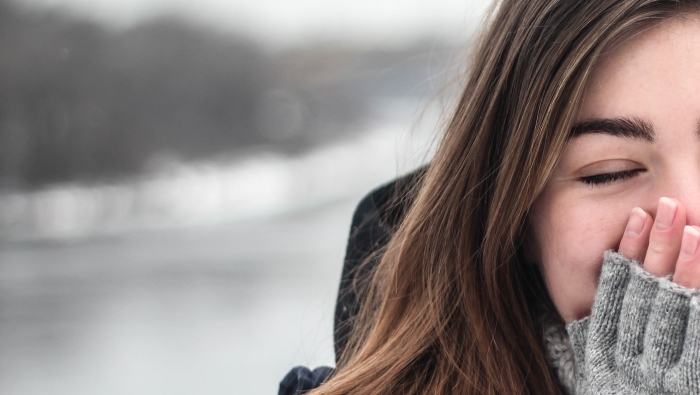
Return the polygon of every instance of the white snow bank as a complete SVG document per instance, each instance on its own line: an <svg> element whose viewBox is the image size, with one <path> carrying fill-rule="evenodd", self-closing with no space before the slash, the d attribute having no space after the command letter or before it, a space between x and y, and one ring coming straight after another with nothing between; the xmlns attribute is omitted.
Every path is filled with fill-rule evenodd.
<svg viewBox="0 0 700 395"><path fill-rule="evenodd" d="M340 199L358 197L380 184L425 162L431 133L415 131L410 134L397 124L387 124L370 129L353 140L318 148L297 157L266 153L227 162L182 163L171 166L168 170L125 182L106 185L60 185L36 192L0 195L0 238L9 239L78 237L93 234L119 232L136 229L201 225L269 216L315 206Z"/></svg>

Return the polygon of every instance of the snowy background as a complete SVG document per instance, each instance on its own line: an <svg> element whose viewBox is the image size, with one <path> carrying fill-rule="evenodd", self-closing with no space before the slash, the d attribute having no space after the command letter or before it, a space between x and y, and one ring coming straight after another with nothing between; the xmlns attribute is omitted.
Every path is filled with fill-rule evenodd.
<svg viewBox="0 0 700 395"><path fill-rule="evenodd" d="M333 365L332 326L334 304L352 211L361 197L373 188L430 160L444 111L455 93L469 40L487 5L476 1L395 1L349 2L310 0L199 0L26 0L0 3L0 83L0 117L0 394L275 394L280 380L293 365ZM222 112L210 113L211 103L234 102ZM243 77L226 73L240 63ZM223 83L211 75L243 82ZM250 98L251 106L235 107ZM240 57L257 62L246 66Z"/></svg>

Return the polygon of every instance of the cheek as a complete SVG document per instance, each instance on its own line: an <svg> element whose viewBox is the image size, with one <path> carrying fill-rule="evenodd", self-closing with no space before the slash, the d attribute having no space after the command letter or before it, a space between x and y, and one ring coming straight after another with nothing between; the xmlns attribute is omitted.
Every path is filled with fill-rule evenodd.
<svg viewBox="0 0 700 395"><path fill-rule="evenodd" d="M617 248L625 227L628 215L627 211L615 204L602 205L593 203L580 203L565 205L550 204L543 209L536 210L532 219L532 228L538 248L539 259L551 297L560 314L567 322L585 317L590 311L597 286L604 251Z"/></svg>

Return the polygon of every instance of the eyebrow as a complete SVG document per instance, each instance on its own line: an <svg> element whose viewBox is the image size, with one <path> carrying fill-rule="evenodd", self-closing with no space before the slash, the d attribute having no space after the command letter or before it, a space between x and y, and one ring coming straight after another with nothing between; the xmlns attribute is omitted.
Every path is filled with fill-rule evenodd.
<svg viewBox="0 0 700 395"><path fill-rule="evenodd" d="M639 139L652 143L655 141L655 134L650 123L644 120L637 118L629 118L624 117L620 118L597 118L585 120L577 123L570 129L569 138L571 139L582 135L589 134L598 133L611 135L617 137Z"/></svg>

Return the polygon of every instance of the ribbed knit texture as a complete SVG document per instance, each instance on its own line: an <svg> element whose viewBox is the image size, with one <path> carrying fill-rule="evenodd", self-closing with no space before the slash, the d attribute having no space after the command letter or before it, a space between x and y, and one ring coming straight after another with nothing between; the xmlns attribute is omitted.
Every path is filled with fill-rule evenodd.
<svg viewBox="0 0 700 395"><path fill-rule="evenodd" d="M559 316L547 310L539 310L537 313L537 324L542 336L542 342L547 359L554 372L564 394L569 395L576 395L576 370L574 354L565 325Z"/></svg>
<svg viewBox="0 0 700 395"><path fill-rule="evenodd" d="M657 278L644 271L638 263L609 250L605 255L601 276L591 315L565 327L559 316L540 308L536 315L545 353L565 395L652 394L700 394L700 314L699 291L685 288L672 283L670 278ZM312 371L297 366L280 384L280 394L289 395L302 393L320 385L331 372L331 368L324 367Z"/></svg>
<svg viewBox="0 0 700 395"><path fill-rule="evenodd" d="M570 323L567 327L576 362L576 395L632 394L700 394L700 307L696 290L687 289L671 282L669 278L657 278L644 271L638 263L609 250L605 255L601 276L591 315L581 320Z"/></svg>

